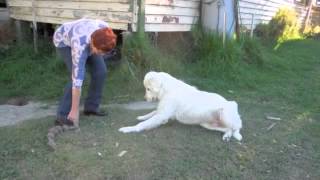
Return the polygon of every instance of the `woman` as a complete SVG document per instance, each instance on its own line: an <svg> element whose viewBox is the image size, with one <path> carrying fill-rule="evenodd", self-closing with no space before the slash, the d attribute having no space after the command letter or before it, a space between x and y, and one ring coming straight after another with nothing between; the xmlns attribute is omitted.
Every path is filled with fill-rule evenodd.
<svg viewBox="0 0 320 180"><path fill-rule="evenodd" d="M84 111L84 115L91 115L104 116L105 114L99 111L99 106L101 102L102 92L106 75L106 66L103 57L106 53L110 53L116 45L116 36L106 22L99 20L82 19L62 24L55 32L53 37L54 45L56 46L58 54L62 57L70 74L71 80L65 87L64 94L60 102L57 113L57 118L55 122L56 125L74 125L74 124L78 125L79 115L79 108L81 93L81 89L85 74L85 69L88 65L91 78L88 95L85 100Z"/></svg>

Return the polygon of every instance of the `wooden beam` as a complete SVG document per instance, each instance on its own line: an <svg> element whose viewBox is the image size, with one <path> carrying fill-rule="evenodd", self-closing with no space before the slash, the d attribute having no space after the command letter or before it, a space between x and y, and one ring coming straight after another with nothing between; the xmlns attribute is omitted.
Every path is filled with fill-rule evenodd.
<svg viewBox="0 0 320 180"><path fill-rule="evenodd" d="M62 23L73 21L77 19L66 18L50 17L37 17L37 22L49 23L54 24L64 24ZM29 21L33 22L33 18L32 15L18 14L11 14L10 17L15 19ZM111 22L107 24L109 24L111 28L121 30L128 30L128 24L126 23L115 23ZM103 18L102 20L104 20Z"/></svg>
<svg viewBox="0 0 320 180"><path fill-rule="evenodd" d="M37 1L37 4L34 6L37 8L49 8L64 9L93 10L102 10L111 12L115 11L126 12L130 12L129 9L130 8L129 4L121 3L113 3L93 2L74 2L54 1ZM32 7L32 1L11 0L7 3L9 7Z"/></svg>
<svg viewBox="0 0 320 180"><path fill-rule="evenodd" d="M84 10L62 9L58 9L36 8L35 11L37 17L51 17L66 18L79 19L84 17L86 18L99 19L103 19L108 22L123 23L131 23L132 21L132 13L130 12L110 12L98 10L99 11L91 10ZM22 14L31 15L32 11L32 8L28 7L11 7L10 9L10 13L13 14Z"/></svg>
<svg viewBox="0 0 320 180"><path fill-rule="evenodd" d="M37 32L37 24L36 17L35 8L36 0L32 0L32 18L33 22L32 20L33 28L32 26L33 30L33 37L34 49L35 53L38 53L38 47L37 43L38 39Z"/></svg>
<svg viewBox="0 0 320 180"><path fill-rule="evenodd" d="M139 0L139 4L137 5L139 5L138 20L138 33L140 37L144 37L145 27L144 28L145 24L145 0Z"/></svg>
<svg viewBox="0 0 320 180"><path fill-rule="evenodd" d="M23 40L22 34L21 21L19 20L15 20L15 24L16 36L18 43L21 44Z"/></svg>

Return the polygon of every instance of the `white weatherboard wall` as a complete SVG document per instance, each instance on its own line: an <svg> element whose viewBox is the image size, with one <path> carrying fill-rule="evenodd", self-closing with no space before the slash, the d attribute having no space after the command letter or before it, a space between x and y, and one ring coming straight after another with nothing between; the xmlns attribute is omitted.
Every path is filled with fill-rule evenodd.
<svg viewBox="0 0 320 180"><path fill-rule="evenodd" d="M114 29L127 30L129 25L132 21L133 14L132 11L132 0L7 0L7 3L10 14L10 17L18 20L33 21L46 23L59 24L70 21L85 17L88 18L105 20ZM35 16L32 15L34 11Z"/></svg>
<svg viewBox="0 0 320 180"><path fill-rule="evenodd" d="M239 0L239 23L249 29L251 28L252 19L252 15L254 14L253 27L260 23L268 23L276 13L281 7L289 7L295 9L296 12L300 23L304 23L303 22L306 16L307 11L307 7L294 1L295 0Z"/></svg>
<svg viewBox="0 0 320 180"><path fill-rule="evenodd" d="M185 31L190 31L192 27L197 21L199 17L200 0L145 0L145 32L162 32Z"/></svg>

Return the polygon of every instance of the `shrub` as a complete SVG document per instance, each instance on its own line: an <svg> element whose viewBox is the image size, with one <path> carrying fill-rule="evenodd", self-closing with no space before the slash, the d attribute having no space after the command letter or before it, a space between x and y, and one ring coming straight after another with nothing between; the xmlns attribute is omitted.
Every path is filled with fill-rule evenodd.
<svg viewBox="0 0 320 180"><path fill-rule="evenodd" d="M201 28L195 27L192 32L194 44L193 49L194 53L192 58L194 63L199 66L199 74L206 76L212 73L217 72L226 72L231 70L234 65L238 62L241 53L239 47L234 40L227 39L224 46L222 42L222 37L218 33L211 31L206 31Z"/></svg>
<svg viewBox="0 0 320 180"><path fill-rule="evenodd" d="M194 53L193 62L195 66L198 66L198 72L196 73L205 76L210 76L216 74L230 75L233 76L237 70L240 63L244 62L248 64L257 65L262 65L264 61L264 57L261 44L255 39L250 38L248 35L243 34L237 42L235 39L226 39L225 43L223 46L222 36L214 32L210 31L205 31L200 28L196 28L191 32L193 33L194 43L193 51Z"/></svg>
<svg viewBox="0 0 320 180"><path fill-rule="evenodd" d="M277 12L275 16L270 22L270 36L276 38L278 42L283 42L287 40L299 38L300 37L299 32L300 27L299 26L297 17L296 12L292 9L286 8L282 8Z"/></svg>
<svg viewBox="0 0 320 180"><path fill-rule="evenodd" d="M320 36L320 26L316 26L312 27L313 26L310 26L306 27L306 28L303 33L304 36L309 37L315 37Z"/></svg>
<svg viewBox="0 0 320 180"><path fill-rule="evenodd" d="M262 38L263 40L267 40L269 37L269 25L264 23L259 23L261 24L257 24L254 30L254 34L258 37Z"/></svg>
<svg viewBox="0 0 320 180"><path fill-rule="evenodd" d="M126 69L126 70L137 79L142 78L146 72L151 70L160 71L164 71L176 74L182 71L183 67L180 57L173 55L162 53L160 49L154 46L147 34L143 37L133 33L127 37L123 45L122 50L122 58L125 63L122 68Z"/></svg>
<svg viewBox="0 0 320 180"><path fill-rule="evenodd" d="M300 38L299 29L300 29L296 13L293 9L285 8L281 8L271 20L268 24L261 24L257 25L255 29L255 33L258 37L262 37L264 39L268 39L281 43L288 40Z"/></svg>
<svg viewBox="0 0 320 180"><path fill-rule="evenodd" d="M260 66L264 64L265 60L265 56L263 53L263 47L260 42L256 39L255 38L251 38L248 36L242 36L240 40L240 45L242 52L242 60L249 64L252 64Z"/></svg>

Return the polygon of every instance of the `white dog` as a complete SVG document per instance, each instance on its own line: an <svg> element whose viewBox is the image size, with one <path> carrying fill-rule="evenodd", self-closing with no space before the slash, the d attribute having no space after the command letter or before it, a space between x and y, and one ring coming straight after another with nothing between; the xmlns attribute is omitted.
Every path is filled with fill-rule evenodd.
<svg viewBox="0 0 320 180"><path fill-rule="evenodd" d="M137 119L143 121L134 126L124 127L120 128L119 131L124 133L137 132L154 128L166 123L171 119L175 119L184 124L198 124L203 127L211 130L215 130L224 132L223 139L225 141L229 141L232 136L239 141L243 138L239 131L242 127L242 121L238 113L238 104L234 101L228 101L223 97L217 94L201 91L179 80L164 72L148 72L144 78L144 84L146 91L145 97L147 101L154 101L158 100L159 102L156 110L143 116L138 116Z"/></svg>

